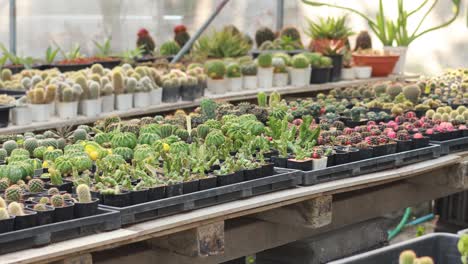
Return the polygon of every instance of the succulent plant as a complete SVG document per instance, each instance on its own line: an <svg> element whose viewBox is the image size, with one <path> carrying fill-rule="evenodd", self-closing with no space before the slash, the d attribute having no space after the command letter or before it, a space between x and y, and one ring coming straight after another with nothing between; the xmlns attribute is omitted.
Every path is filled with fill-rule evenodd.
<svg viewBox="0 0 468 264"><path fill-rule="evenodd" d="M48 210L45 204L41 203L37 203L39 204L35 204L33 207L33 210L38 211L46 211Z"/></svg>
<svg viewBox="0 0 468 264"><path fill-rule="evenodd" d="M9 179L7 178L1 178L0 181L0 192L3 192L4 191L9 187L10 183Z"/></svg>
<svg viewBox="0 0 468 264"><path fill-rule="evenodd" d="M0 148L0 161L5 161L8 155L7 151L3 148Z"/></svg>
<svg viewBox="0 0 468 264"><path fill-rule="evenodd" d="M285 36L294 41L301 41L301 35L298 29L290 26L291 27L286 27L282 29L280 33L280 37L281 37Z"/></svg>
<svg viewBox="0 0 468 264"><path fill-rule="evenodd" d="M51 196L54 195L60 194L60 191L57 189L59 188L53 187L49 189L48 188L47 194Z"/></svg>
<svg viewBox="0 0 468 264"><path fill-rule="evenodd" d="M257 61L258 66L264 68L268 68L272 67L273 56L271 53L267 52L263 52L258 56Z"/></svg>
<svg viewBox="0 0 468 264"><path fill-rule="evenodd" d="M21 204L17 202L11 202L8 206L8 211L10 215L19 216L25 215L24 214L23 208Z"/></svg>
<svg viewBox="0 0 468 264"><path fill-rule="evenodd" d="M306 56L305 56L301 54L298 54L292 57L292 59L291 64L293 68L300 69L304 69L308 67L309 66L309 62Z"/></svg>
<svg viewBox="0 0 468 264"><path fill-rule="evenodd" d="M5 199L10 202L12 201L16 201L17 202L21 201L23 193L22 189L17 185L12 185L5 190Z"/></svg>
<svg viewBox="0 0 468 264"><path fill-rule="evenodd" d="M6 150L8 155L10 155L13 150L18 148L18 145L16 141L13 140L9 140L3 143L3 149L5 149Z"/></svg>
<svg viewBox="0 0 468 264"><path fill-rule="evenodd" d="M242 75L247 76L256 76L258 71L257 66L255 63L251 62L243 64L239 67L241 67L241 71Z"/></svg>
<svg viewBox="0 0 468 264"><path fill-rule="evenodd" d="M220 60L211 60L213 61L208 61L205 65L205 69L208 76L209 77L213 79L223 79L226 72L226 68L224 63Z"/></svg>
<svg viewBox="0 0 468 264"><path fill-rule="evenodd" d="M46 204L50 203L50 201L49 197L44 197L46 196L42 197L41 197L39 201L40 204Z"/></svg>
<svg viewBox="0 0 468 264"><path fill-rule="evenodd" d="M78 198L78 201L81 203L91 203L92 201L91 194L89 188L86 184L81 184L77 186L76 190Z"/></svg>
<svg viewBox="0 0 468 264"><path fill-rule="evenodd" d="M399 258L399 263L402 264L413 264L417 257L414 251L410 250L406 250L402 252L401 251Z"/></svg>
<svg viewBox="0 0 468 264"><path fill-rule="evenodd" d="M180 47L178 43L174 41L167 41L161 45L159 52L160 52L160 55L164 56L175 55L180 51Z"/></svg>
<svg viewBox="0 0 468 264"><path fill-rule="evenodd" d="M3 220L10 219L10 216L8 210L5 208L0 208L0 220Z"/></svg>
<svg viewBox="0 0 468 264"><path fill-rule="evenodd" d="M257 30L255 34L255 39L257 46L258 47L259 47L266 41L272 41L276 38L275 34L270 28L266 27L262 27L258 29Z"/></svg>
<svg viewBox="0 0 468 264"><path fill-rule="evenodd" d="M65 202L63 197L59 194L54 194L50 199L50 201L53 207L57 207L58 208L63 207L65 206Z"/></svg>
<svg viewBox="0 0 468 264"><path fill-rule="evenodd" d="M386 88L386 92L390 97L392 100L401 93L402 93L403 89L401 85L397 84L391 84Z"/></svg>
<svg viewBox="0 0 468 264"><path fill-rule="evenodd" d="M421 93L421 89L416 85L408 85L403 88L403 92L404 96L414 104L417 104Z"/></svg>
<svg viewBox="0 0 468 264"><path fill-rule="evenodd" d="M239 64L235 63L230 63L226 68L226 76L229 78L237 78L241 77L241 70Z"/></svg>
<svg viewBox="0 0 468 264"><path fill-rule="evenodd" d="M44 189L44 182L40 179L31 179L28 183L28 187L30 192L35 193L39 193L43 191Z"/></svg>
<svg viewBox="0 0 468 264"><path fill-rule="evenodd" d="M120 94L124 94L125 90L125 85L124 76L122 72L118 70L114 70L112 74L112 84L115 94L119 95Z"/></svg>

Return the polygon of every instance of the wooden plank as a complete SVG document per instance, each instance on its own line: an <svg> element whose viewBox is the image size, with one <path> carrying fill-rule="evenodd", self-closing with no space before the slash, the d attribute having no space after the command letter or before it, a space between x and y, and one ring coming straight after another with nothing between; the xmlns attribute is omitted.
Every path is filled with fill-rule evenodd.
<svg viewBox="0 0 468 264"><path fill-rule="evenodd" d="M146 241L153 248L162 248L183 255L193 257L204 257L218 255L224 253L224 221L219 221L217 222L176 233Z"/></svg>
<svg viewBox="0 0 468 264"><path fill-rule="evenodd" d="M93 264L93 262L92 255L88 253L89 254L85 254L68 258L67 258L63 260L54 262L53 264Z"/></svg>
<svg viewBox="0 0 468 264"><path fill-rule="evenodd" d="M4 128L0 128L0 134L9 134L22 133L30 131L37 131L69 126L73 126L81 124L88 124L107 117L116 115L125 118L160 113L185 108L190 108L199 106L201 100L190 102L164 103L160 105L143 108L137 108L124 111L115 111L108 113L103 113L97 117L91 117L79 116L71 120L65 120L55 117L45 122L33 122L32 124L20 126L10 125ZM307 92L312 92L325 91L337 88L363 84L371 82L381 81L402 80L416 78L418 75L394 75L396 76L383 77L367 79L347 81L343 81L321 84L313 84L300 87L286 86L288 87L276 87L268 89L245 90L240 92L232 92L220 95L212 95L208 94L204 97L225 101L232 101L247 100L256 98L258 92L262 91L268 94L274 91L276 91L283 95Z"/></svg>
<svg viewBox="0 0 468 264"><path fill-rule="evenodd" d="M162 236L219 221L235 218L268 210L300 202L326 194L333 195L337 193L347 192L358 189L366 188L372 184L377 185L431 172L436 169L440 169L441 174L446 175L446 168L459 163L462 158L456 155L448 155L433 160L419 163L393 170L386 171L305 187L290 189L223 204L163 218L134 225L126 228L58 243L43 247L2 255L0 259L0 263L35 263L50 260L54 260L78 252L93 252Z"/></svg>
<svg viewBox="0 0 468 264"><path fill-rule="evenodd" d="M331 223L332 219L332 195L325 195L318 197L306 201L275 209L259 213L252 216L254 218L269 222L285 225L299 226L306 228L317 228L325 226Z"/></svg>

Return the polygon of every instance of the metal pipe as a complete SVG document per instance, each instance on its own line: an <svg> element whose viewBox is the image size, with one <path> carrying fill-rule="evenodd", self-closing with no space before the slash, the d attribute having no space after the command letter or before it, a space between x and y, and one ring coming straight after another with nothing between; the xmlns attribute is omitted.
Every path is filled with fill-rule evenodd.
<svg viewBox="0 0 468 264"><path fill-rule="evenodd" d="M16 55L16 47L17 49L16 42L16 38L17 34L16 29L16 0L10 0L9 3L9 26L10 40L10 44L9 46L10 52Z"/></svg>
<svg viewBox="0 0 468 264"><path fill-rule="evenodd" d="M278 32L283 28L284 24L284 0L277 0L277 12L276 25L276 29Z"/></svg>
<svg viewBox="0 0 468 264"><path fill-rule="evenodd" d="M188 51L205 30L211 23L229 1L230 0L223 0L216 8L212 15L211 15L208 19L189 40L182 48L178 53L173 59L170 63L175 63Z"/></svg>

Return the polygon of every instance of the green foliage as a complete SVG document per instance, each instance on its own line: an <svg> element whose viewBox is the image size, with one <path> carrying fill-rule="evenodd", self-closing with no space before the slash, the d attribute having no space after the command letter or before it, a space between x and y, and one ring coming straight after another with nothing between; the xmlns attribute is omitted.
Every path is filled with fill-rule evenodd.
<svg viewBox="0 0 468 264"><path fill-rule="evenodd" d="M195 44L192 52L197 56L204 58L234 58L246 55L250 49L250 45L241 35L235 34L229 30L223 30L221 31L214 31L209 34L202 36Z"/></svg>
<svg viewBox="0 0 468 264"><path fill-rule="evenodd" d="M48 64L52 64L54 61L57 55L60 50L59 48L53 49L53 48L49 46L46 51L45 58L45 62Z"/></svg>
<svg viewBox="0 0 468 264"><path fill-rule="evenodd" d="M259 92L257 95L257 102L260 107L266 107L267 105L267 95L263 92Z"/></svg>
<svg viewBox="0 0 468 264"><path fill-rule="evenodd" d="M100 43L94 40L93 41L94 44L98 50L97 54L96 52L96 57L101 58L105 58L110 57L112 52L111 43L112 37L107 37L104 42Z"/></svg>
<svg viewBox="0 0 468 264"><path fill-rule="evenodd" d="M227 67L226 68L226 76L229 78L237 78L241 77L241 70L239 64L232 62L234 63L229 63Z"/></svg>
<svg viewBox="0 0 468 264"><path fill-rule="evenodd" d="M347 16L342 16L337 18L333 17L326 17L328 18L319 17L317 22L311 21L313 20L308 20L308 27L306 30L306 34L314 40L323 39L330 39L334 40L345 39L354 34L351 29L347 25Z"/></svg>
<svg viewBox="0 0 468 264"><path fill-rule="evenodd" d="M175 55L180 51L180 46L174 41L168 41L164 43L163 43L160 48L160 55L164 56Z"/></svg>
<svg viewBox="0 0 468 264"><path fill-rule="evenodd" d="M205 70L208 76L209 77L213 79L223 79L226 72L226 67L223 61L219 60L210 60L212 61L207 61L205 64Z"/></svg>
<svg viewBox="0 0 468 264"><path fill-rule="evenodd" d="M298 54L294 56L293 55L292 62L292 67L293 67L297 69L304 69L308 67L309 66L309 62L306 56L302 54Z"/></svg>
<svg viewBox="0 0 468 264"><path fill-rule="evenodd" d="M276 38L275 34L270 28L266 27L262 27L258 29L257 30L255 34L255 40L258 48L259 47L266 41L270 41L272 42Z"/></svg>
<svg viewBox="0 0 468 264"><path fill-rule="evenodd" d="M258 56L257 61L258 66L264 68L268 68L272 66L272 62L273 58L272 54L267 52L263 52Z"/></svg>

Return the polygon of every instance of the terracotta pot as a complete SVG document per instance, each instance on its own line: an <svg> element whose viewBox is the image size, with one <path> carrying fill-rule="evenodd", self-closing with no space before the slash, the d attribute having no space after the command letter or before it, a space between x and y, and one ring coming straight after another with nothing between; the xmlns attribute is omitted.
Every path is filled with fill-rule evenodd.
<svg viewBox="0 0 468 264"><path fill-rule="evenodd" d="M380 77L387 76L391 74L399 58L399 55L383 55L379 56L371 55L366 55L352 54L355 66L372 66L372 77Z"/></svg>
<svg viewBox="0 0 468 264"><path fill-rule="evenodd" d="M315 52L325 54L330 47L332 47L337 50L342 49L345 45L345 40L343 39L318 39L314 40L311 40L310 44L309 45L309 49Z"/></svg>

